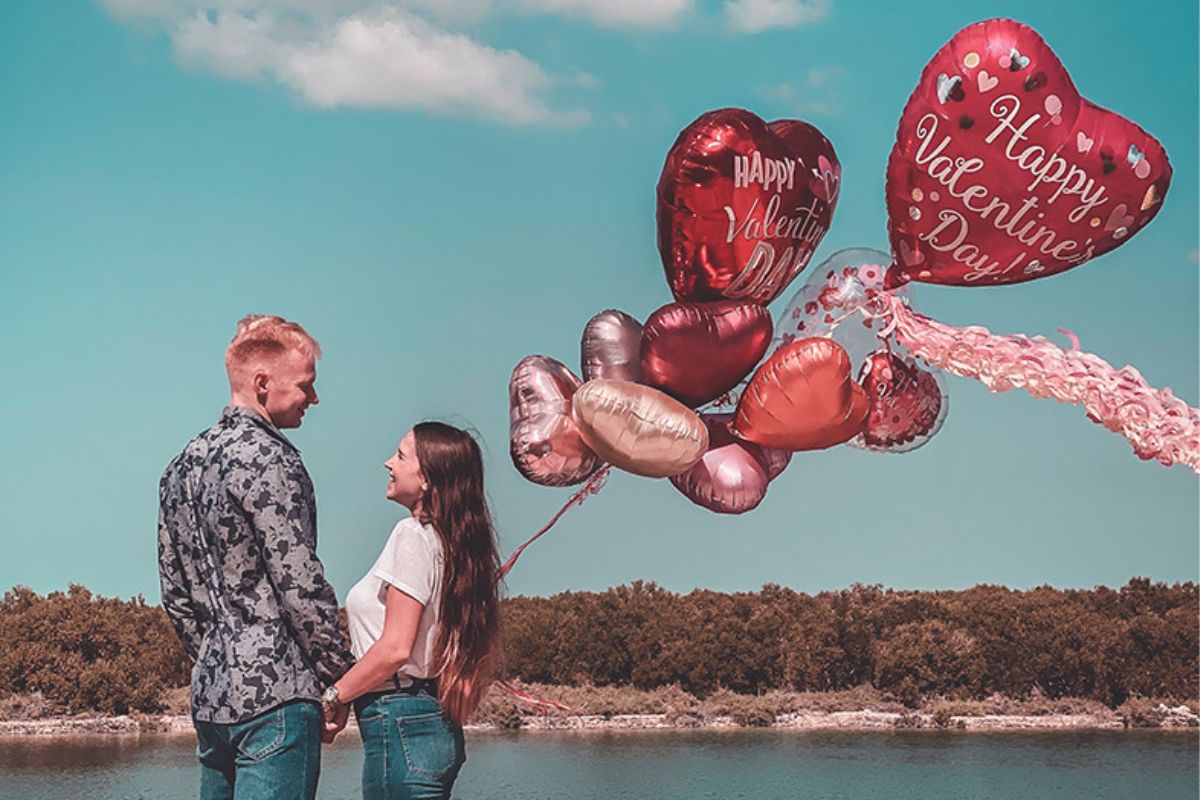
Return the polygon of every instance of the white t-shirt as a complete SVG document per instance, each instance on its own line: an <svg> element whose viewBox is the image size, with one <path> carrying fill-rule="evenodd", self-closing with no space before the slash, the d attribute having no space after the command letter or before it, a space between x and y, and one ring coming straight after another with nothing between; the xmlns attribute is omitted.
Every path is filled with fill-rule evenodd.
<svg viewBox="0 0 1200 800"><path fill-rule="evenodd" d="M418 678L436 677L431 664L438 622L443 570L443 559L440 538L434 529L411 517L396 524L373 568L347 593L346 602L352 653L359 660L381 636L385 623L387 586L392 585L424 605L410 657L399 667L399 672ZM378 689L393 688L390 682Z"/></svg>

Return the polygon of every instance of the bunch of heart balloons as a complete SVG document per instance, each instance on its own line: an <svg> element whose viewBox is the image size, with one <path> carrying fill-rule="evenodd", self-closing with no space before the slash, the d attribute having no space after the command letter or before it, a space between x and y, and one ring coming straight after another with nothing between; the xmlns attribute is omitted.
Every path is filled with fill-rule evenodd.
<svg viewBox="0 0 1200 800"><path fill-rule="evenodd" d="M1170 185L1171 169L1162 145L1140 127L1081 98L1060 61L1035 31L1012 20L992 20L965 27L933 56L903 112L887 171L886 194L892 255L860 248L839 251L821 263L774 323L767 308L809 264L837 206L841 168L831 143L813 125L793 119L767 123L741 108L708 112L684 129L668 153L657 190L659 250L673 300L641 323L617 309L602 311L588 322L582 334L582 378L549 356L530 356L515 366L510 383L511 454L524 477L549 487L579 484L607 465L648 477L667 477L689 499L719 513L741 513L756 507L794 453L847 444L875 451L906 452L927 443L940 429L949 405L941 376L917 364L983 380L995 391L1014 387L1087 407L1090 417L1129 438L1139 456L1200 468L1200 412L1093 356L1063 351L1039 338L997 337L980 328L954 329L913 313L903 295L912 282L968 286L1000 285L1044 278L1071 269L1128 241L1158 213Z"/></svg>

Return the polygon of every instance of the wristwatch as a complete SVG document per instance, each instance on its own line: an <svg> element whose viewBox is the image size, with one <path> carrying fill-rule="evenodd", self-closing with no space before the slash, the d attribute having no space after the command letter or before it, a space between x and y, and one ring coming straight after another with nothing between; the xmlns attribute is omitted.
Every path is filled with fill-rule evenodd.
<svg viewBox="0 0 1200 800"><path fill-rule="evenodd" d="M340 694L337 685L330 685L325 691L321 698L321 703L324 708L328 709L332 709L340 705Z"/></svg>

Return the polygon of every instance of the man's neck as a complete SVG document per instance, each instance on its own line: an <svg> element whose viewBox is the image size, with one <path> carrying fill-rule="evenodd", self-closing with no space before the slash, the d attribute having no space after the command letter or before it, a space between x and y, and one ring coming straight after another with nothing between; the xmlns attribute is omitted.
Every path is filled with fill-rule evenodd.
<svg viewBox="0 0 1200 800"><path fill-rule="evenodd" d="M270 424L275 425L265 407L260 404L256 399L252 398L248 399L235 394L231 396L229 404L232 407L244 409L251 411L258 415Z"/></svg>

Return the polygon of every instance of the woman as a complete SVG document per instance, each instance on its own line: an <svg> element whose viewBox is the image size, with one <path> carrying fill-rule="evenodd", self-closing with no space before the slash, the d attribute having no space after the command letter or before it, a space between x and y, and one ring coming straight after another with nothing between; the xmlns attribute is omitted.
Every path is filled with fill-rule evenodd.
<svg viewBox="0 0 1200 800"><path fill-rule="evenodd" d="M482 458L476 441L466 432L439 422L422 422L407 433L385 465L388 475L387 498L410 509L413 514L396 525L371 571L349 591L346 602L352 646L357 663L325 693L326 736L332 738L353 704L364 743L363 793L365 800L392 798L447 798L465 757L462 727L478 706L497 664L499 608L497 589L499 562L494 532L483 489Z"/></svg>

